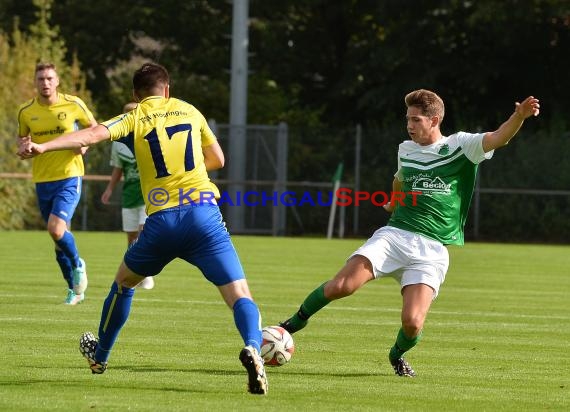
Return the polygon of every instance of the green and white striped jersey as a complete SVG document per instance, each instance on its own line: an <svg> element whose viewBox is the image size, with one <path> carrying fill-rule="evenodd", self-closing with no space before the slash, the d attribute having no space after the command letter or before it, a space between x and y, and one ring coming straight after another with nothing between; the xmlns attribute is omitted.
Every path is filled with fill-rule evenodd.
<svg viewBox="0 0 570 412"><path fill-rule="evenodd" d="M395 176L402 184L402 191L406 194L402 204L398 204L387 225L414 232L446 244L464 245L464 228L474 188L479 163L493 156L493 150L485 154L481 145L484 133L476 134L460 132L442 138L432 145L422 146L408 139L399 145L398 156L398 170Z"/></svg>
<svg viewBox="0 0 570 412"><path fill-rule="evenodd" d="M124 182L123 181L122 198L121 203L123 208L135 208L145 205L142 192L138 168L136 158L130 149L124 144L120 142L113 141L112 144L110 165L122 169Z"/></svg>

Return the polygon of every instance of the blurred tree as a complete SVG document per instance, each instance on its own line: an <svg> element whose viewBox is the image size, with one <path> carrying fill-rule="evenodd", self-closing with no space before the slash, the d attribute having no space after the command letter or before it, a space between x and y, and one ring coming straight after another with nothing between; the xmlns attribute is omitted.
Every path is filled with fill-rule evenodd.
<svg viewBox="0 0 570 412"><path fill-rule="evenodd" d="M26 32L20 30L18 17L13 18L13 28L10 36L0 31L0 83L11 86L0 88L0 172L9 173L29 173L31 169L31 161L22 161L16 156L17 118L18 105L35 96L34 75L34 68L37 61L51 61L57 66L61 83L60 90L66 93L78 94L91 107L90 95L85 86L85 77L81 72L78 60L74 58L70 66L64 60L66 50L64 41L60 38L57 26L49 26L51 8L53 0L33 0L33 4L36 8L36 22L30 26ZM28 180L10 179L0 179L0 196L3 200L0 204L0 228L20 229L33 227L38 228L44 226L37 209L33 185ZM90 156L96 156L94 151Z"/></svg>
<svg viewBox="0 0 570 412"><path fill-rule="evenodd" d="M250 0L250 93L252 124L267 119L302 119L305 112L309 119L336 126L355 123L384 125L402 118L396 108L406 91L419 87L436 89L452 109L446 123L450 130L466 126L492 127L505 110L510 110L513 99L532 92L553 103L564 102L563 92L567 87L570 4L567 0L513 0L497 1L416 0L411 8L399 0L346 0L341 2L286 0L275 2ZM96 92L96 101L102 103L101 114L114 114L117 108L109 107L109 96L117 93L117 85L111 75L133 59L153 59L166 65L173 74L173 85L180 96L193 102L220 122L227 122L231 23L231 4L225 0L181 2L170 0L156 2L148 0L98 1L97 6L81 0L56 0L52 8L53 19L68 46L67 61L75 52L87 71L87 86ZM16 14L24 22L31 21L31 0L4 0L0 8L0 23L7 29L7 20ZM560 116L562 111L554 104L545 117ZM492 99L498 109L489 111L485 104ZM263 110L264 97L270 97L272 105ZM123 100L130 97L130 90L125 90Z"/></svg>
<svg viewBox="0 0 570 412"><path fill-rule="evenodd" d="M132 87L130 82L131 70L143 61L153 60L166 66L171 73L173 94L194 104L205 113L221 122L227 121L228 115L229 57L231 17L231 4L224 0L181 2L173 0L164 0L160 2L145 0L126 0L119 2L111 0L99 0L94 8L92 3L81 0L59 0L54 5L54 22L61 24L61 32L71 50L75 52L87 71L89 88L97 92L95 98L101 114L105 118L117 113L125 100L131 99Z"/></svg>
<svg viewBox="0 0 570 412"><path fill-rule="evenodd" d="M357 123L363 125L362 183L374 189L385 190L394 170L397 143L406 138L403 97L411 89L423 87L437 91L446 100L447 112L442 129L446 134L458 130L490 130L512 112L514 101L533 93L542 99L542 115L526 124L521 139L530 134L544 147L564 147L569 121L566 112L566 91L570 86L570 59L568 55L570 28L570 3L566 0L477 0L416 0L410 3L399 0L282 0L278 2L250 0L248 123L288 123L290 127L289 179L327 181L340 160L345 162L345 179L351 182L354 156L354 131ZM194 104L209 117L226 124L229 116L229 82L232 6L225 0L197 0L192 2L136 0L86 2L82 0L54 0L51 14L67 47L64 58L70 63L75 55L87 72L86 85L94 94L102 119L119 112L123 102L131 98L130 72L144 60L156 60L170 68L173 94ZM521 149L500 151L499 159L482 168L481 177L486 186L515 186L523 182L529 187L568 187L566 162L550 162L552 155L536 152L523 143ZM0 4L0 27L9 33L13 16L19 16L24 28L35 22L33 0L3 0ZM542 178L528 167L512 170L505 162L549 164L549 179ZM552 146L541 139L550 139Z"/></svg>

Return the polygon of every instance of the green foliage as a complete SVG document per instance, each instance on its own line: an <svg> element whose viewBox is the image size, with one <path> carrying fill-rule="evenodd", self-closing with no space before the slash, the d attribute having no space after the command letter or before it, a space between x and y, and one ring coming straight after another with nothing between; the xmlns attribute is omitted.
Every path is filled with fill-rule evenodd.
<svg viewBox="0 0 570 412"><path fill-rule="evenodd" d="M567 410L570 406L568 342L570 335L567 264L568 247L521 245L470 244L462 248L450 248L451 268L428 317L422 341L406 356L418 374L414 380L395 377L386 359L400 324L401 297L396 282L386 279L370 282L352 296L330 304L311 319L307 328L294 335L296 351L290 364L279 368L268 368L269 392L265 398L246 394L246 374L237 357L243 343L234 326L232 316L215 287L208 283L197 269L180 260L173 261L157 278L154 290L136 290L131 314L112 352L107 372L93 376L78 350L78 337L85 331L97 332L102 306L127 242L123 233L76 233L77 242L88 265L90 284L83 304L70 308L61 304L67 291L54 258L51 241L45 232L0 232L2 270L12 275L0 277L1 298L0 311L3 372L0 378L0 409L8 411L54 410L157 411L354 411L511 411ZM361 240L340 240L252 237L233 237L251 289L263 316L263 326L274 324L295 312L304 297L339 269L347 255L360 246Z"/></svg>
<svg viewBox="0 0 570 412"><path fill-rule="evenodd" d="M35 56L35 50L24 34L18 29L16 18L14 29L10 37L0 31L0 83L11 87L0 87L0 173L15 173L26 174L31 172L31 162L21 161L16 155L17 129L17 102L22 102L29 98L33 95L33 60ZM41 227L41 219L38 212L35 199L35 192L32 185L28 180L0 178L0 229L21 229L27 227Z"/></svg>
<svg viewBox="0 0 570 412"><path fill-rule="evenodd" d="M544 132L529 133L522 130L507 147L497 150L491 160L483 162L480 169L481 188L512 189L527 190L531 189L547 191L567 191L570 178L570 170L565 157L570 149L570 142L566 135L552 135ZM512 241L516 240L529 242L544 241L565 243L569 241L570 225L563 211L567 211L570 205L570 196L566 195L546 193L540 196L525 194L499 193L481 194L481 227L480 232L482 239L504 241Z"/></svg>
<svg viewBox="0 0 570 412"><path fill-rule="evenodd" d="M57 26L50 26L49 21L51 17L51 11L53 0L33 0L33 4L38 10L36 13L37 20L35 24L31 25L29 29L32 38L35 41L31 42L35 50L38 61L44 61L58 63L63 61L66 52L65 43L59 36L59 30Z"/></svg>
<svg viewBox="0 0 570 412"><path fill-rule="evenodd" d="M34 188L29 181L21 179L4 179L0 178L0 198L3 199L0 203L0 230L10 230L28 228L42 228L44 224L37 207L35 192Z"/></svg>
<svg viewBox="0 0 570 412"><path fill-rule="evenodd" d="M18 28L18 19L15 19L14 28L10 36L0 31L0 81L5 85L11 85L11 87L0 87L0 124L3 147L3 153L10 148L14 151L14 145L17 134L17 106L14 102L23 101L33 96L33 68L30 64L35 57L35 50L26 37ZM7 165L3 161L1 167ZM17 162L11 161L10 166Z"/></svg>
<svg viewBox="0 0 570 412"><path fill-rule="evenodd" d="M513 100L532 93L553 104L543 117L564 117L565 90L569 89L567 47L570 39L568 2L564 0L448 1L422 0L407 8L397 1L348 1L331 3L325 0L272 2L251 0L249 10L249 64L251 84L273 84L284 98L287 110L280 104L266 108L266 117L288 121L303 112L310 116L317 114L321 123L335 125L381 123L401 102L403 94L413 88L426 87L439 91L450 108L446 126L453 130L474 124L483 128L493 127L505 107L511 108ZM167 0L157 3L126 0L121 2L99 0L96 7L82 0L51 1L27 0L5 0L0 6L0 24L6 29L8 16L19 16L27 24L34 20L34 4L41 3L56 25L53 29L43 28L43 32L54 33L56 27L65 40L67 60L75 53L87 69L89 89L98 91L96 98L107 115L114 112L107 97L116 93L116 85L109 73L139 58L161 61L176 75L175 82L188 78L215 85L210 87L190 81L187 88L178 86L173 89L221 123L227 122L232 4L224 0L182 2ZM252 88L252 101L266 89ZM130 98L130 86L127 81L122 99ZM256 117L260 110L256 104L250 111ZM496 103L493 110L487 104L492 101Z"/></svg>
<svg viewBox="0 0 570 412"><path fill-rule="evenodd" d="M540 98L544 107L539 118L528 120L522 131L527 137L518 139L481 167L482 187L522 187L538 189L567 189L570 169L562 157L565 152L569 123L566 111L570 66L570 11L567 0L444 1L436 0L414 1L414 7L404 7L402 1L353 0L344 2L283 0L276 2L249 0L248 120L250 124L287 122L290 130L288 179L328 181L339 161L346 163L345 182L354 183L354 131L358 123L363 129L361 184L362 190L388 190L395 168L396 145L405 138L403 94L420 86L438 91L447 103L443 132L493 130L510 114L516 101L532 93ZM83 0L5 0L0 3L0 81L11 86L0 89L0 126L2 137L14 135L15 104L33 95L31 69L39 51L58 61L63 91L79 94L90 106L94 100L102 120L119 113L124 102L131 99L131 73L142 61L155 60L167 66L172 76L171 93L195 105L209 118L221 124L229 122L232 4L224 0L182 2L171 0L156 2L99 0L96 7ZM486 236L514 240L523 234L525 239L568 241L561 229L565 208L557 215L550 210L563 207L567 198L527 199L529 208L510 206L520 200L501 196L502 206L497 201L486 203L485 216L494 216L494 220L481 222ZM360 208L361 234L386 221L384 212L368 205ZM321 233L327 218L327 210L302 212L306 232ZM93 148L88 161L88 174L106 170L106 149ZM12 171L26 171L29 165L14 158L3 162L0 167ZM507 226L505 213L514 210L522 212ZM533 140L541 141L537 151Z"/></svg>
<svg viewBox="0 0 570 412"><path fill-rule="evenodd" d="M13 21L14 27L10 35L0 31L0 83L11 86L0 88L0 173L16 173L23 174L31 172L31 161L22 161L16 156L17 120L18 105L33 97L35 93L33 77L35 64L39 61L50 61L56 65L61 82L60 89L63 93L78 94L92 108L90 94L86 88L86 79L80 68L78 58L74 55L70 65L65 62L65 42L60 36L57 26L50 26L52 0L34 0L34 4L38 9L36 13L37 21L24 32L19 27L19 20L16 16ZM0 197L8 201L2 201L0 208L0 228L7 229L38 228L44 225L38 213L32 184L26 180L0 178Z"/></svg>

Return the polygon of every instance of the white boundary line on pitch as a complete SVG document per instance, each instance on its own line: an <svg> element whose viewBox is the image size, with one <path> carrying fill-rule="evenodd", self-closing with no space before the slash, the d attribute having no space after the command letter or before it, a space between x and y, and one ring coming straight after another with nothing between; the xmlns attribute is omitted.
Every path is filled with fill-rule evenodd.
<svg viewBox="0 0 570 412"><path fill-rule="evenodd" d="M559 320L570 320L570 316L552 315L531 315L506 312L473 312L447 311L432 309L429 314L452 316L463 316L500 317L506 317L512 319L536 319ZM344 306L340 307L330 306L325 307L324 310L343 311L377 312L379 311L401 313L401 308L386 308L379 305L372 307L356 307ZM225 306L225 302L219 301L185 300L156 299L154 298L136 297L136 301L141 302L161 302L180 303L202 305ZM0 298L12 298L16 297L23 298L29 298L38 297L38 295L20 294L0 294ZM279 305L255 302L261 307L286 307L294 310L295 305L287 305L279 304ZM7 318L1 317L2 312L1 309L3 305L0 303L0 320L19 320L26 319L25 317ZM53 299L57 300L60 296L52 295L47 296L43 296L42 299ZM96 303L99 307L103 302L102 300Z"/></svg>

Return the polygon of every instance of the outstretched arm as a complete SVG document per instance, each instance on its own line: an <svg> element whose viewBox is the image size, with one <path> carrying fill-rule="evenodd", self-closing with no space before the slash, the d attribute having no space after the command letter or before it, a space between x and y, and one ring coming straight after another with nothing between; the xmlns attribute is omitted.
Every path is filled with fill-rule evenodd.
<svg viewBox="0 0 570 412"><path fill-rule="evenodd" d="M89 148L88 146L85 146L78 149L76 149L73 151L77 154L85 155ZM93 127L97 126L97 123L95 119L92 119L89 127Z"/></svg>
<svg viewBox="0 0 570 412"><path fill-rule="evenodd" d="M110 136L109 130L104 126L99 124L95 126L66 134L58 137L50 141L40 144L34 143L30 141L20 147L18 154L22 159L30 158L43 153L52 151L73 149L77 149L98 143L104 140L108 140Z"/></svg>
<svg viewBox="0 0 570 412"><path fill-rule="evenodd" d="M484 152L487 152L506 145L516 134L522 125L525 119L531 116L538 116L540 107L538 99L530 96L520 103L515 103L515 111L498 129L493 132L486 133L482 142Z"/></svg>
<svg viewBox="0 0 570 412"><path fill-rule="evenodd" d="M109 182L106 188L101 197L101 202L106 205L109 204L109 200L111 196L113 191L117 184L121 180L122 174L122 168L114 167L112 171L111 177Z"/></svg>
<svg viewBox="0 0 570 412"><path fill-rule="evenodd" d="M401 193L402 191L402 182L395 177L392 184L392 192L390 202L383 205L383 207L387 212L392 213L396 208L398 203L395 199L395 195Z"/></svg>

